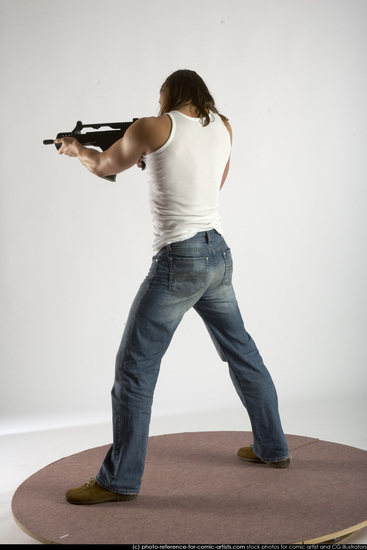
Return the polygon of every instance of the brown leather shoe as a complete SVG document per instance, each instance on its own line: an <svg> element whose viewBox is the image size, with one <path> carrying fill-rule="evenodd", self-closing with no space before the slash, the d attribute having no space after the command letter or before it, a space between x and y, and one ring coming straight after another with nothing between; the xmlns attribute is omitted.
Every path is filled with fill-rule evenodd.
<svg viewBox="0 0 367 550"><path fill-rule="evenodd" d="M72 504L86 505L103 503L107 502L128 501L134 500L139 494L122 494L111 492L101 487L93 477L90 481L82 486L72 489L66 492L65 497L68 502Z"/></svg>
<svg viewBox="0 0 367 550"><path fill-rule="evenodd" d="M237 453L237 456L246 461L254 463L266 464L274 468L282 469L288 467L291 461L290 457L287 458L281 461L275 462L264 462L254 453L253 448L253 444L239 449Z"/></svg>

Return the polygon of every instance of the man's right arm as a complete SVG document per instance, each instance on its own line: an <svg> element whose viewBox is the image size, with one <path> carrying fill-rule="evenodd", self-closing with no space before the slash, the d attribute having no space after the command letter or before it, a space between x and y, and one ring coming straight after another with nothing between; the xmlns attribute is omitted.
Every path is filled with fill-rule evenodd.
<svg viewBox="0 0 367 550"><path fill-rule="evenodd" d="M139 119L129 127L124 136L103 153L83 146L74 138L61 138L54 141L62 144L59 153L78 158L87 169L97 176L104 177L113 174L118 174L130 168L139 162L141 156L153 152L161 147L167 140L170 134L171 123L169 117L165 115L161 117L152 117Z"/></svg>

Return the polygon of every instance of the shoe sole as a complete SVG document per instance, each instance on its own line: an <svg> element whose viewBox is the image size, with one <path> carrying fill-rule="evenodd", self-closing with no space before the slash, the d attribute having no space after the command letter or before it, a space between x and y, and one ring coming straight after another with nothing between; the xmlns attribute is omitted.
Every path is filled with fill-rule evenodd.
<svg viewBox="0 0 367 550"><path fill-rule="evenodd" d="M259 459L253 458L249 458L243 457L239 455L238 455L240 459L245 461L248 462L252 463L261 464L265 465L266 463Z"/></svg>
<svg viewBox="0 0 367 550"><path fill-rule="evenodd" d="M279 462L267 463L273 468L280 469L284 469L288 467L289 466L291 461L290 458L288 458L284 460Z"/></svg>
<svg viewBox="0 0 367 550"><path fill-rule="evenodd" d="M238 455L241 459L247 462L265 465L267 465L273 468L278 469L283 469L287 468L290 464L290 458L277 462L265 462L260 459L257 459L242 457Z"/></svg>
<svg viewBox="0 0 367 550"><path fill-rule="evenodd" d="M100 504L110 502L114 502L131 501L136 499L138 495L130 494L132 495L121 495L103 499L90 501L86 500L73 500L73 499L66 496L65 497L66 501L71 504L76 505L87 505Z"/></svg>

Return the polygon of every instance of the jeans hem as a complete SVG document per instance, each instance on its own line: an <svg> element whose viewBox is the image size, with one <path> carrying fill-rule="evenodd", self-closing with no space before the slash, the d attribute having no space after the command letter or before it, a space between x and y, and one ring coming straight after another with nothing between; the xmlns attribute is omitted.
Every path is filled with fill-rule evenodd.
<svg viewBox="0 0 367 550"><path fill-rule="evenodd" d="M285 455L284 458L282 458L275 460L266 460L261 458L261 460L267 464L275 464L279 462L281 462L289 458L290 460L291 456L289 454L287 455Z"/></svg>
<svg viewBox="0 0 367 550"><path fill-rule="evenodd" d="M274 459L275 458L269 459L264 458L259 454L261 453L258 454L255 449L256 445L254 443L253 448L254 452L257 457L263 462L267 464L273 464L284 461L285 460L289 458L290 460L291 456L288 451L287 454L282 457Z"/></svg>
<svg viewBox="0 0 367 550"><path fill-rule="evenodd" d="M107 483L100 479L99 475L95 476L95 479L100 486L106 490L115 493L125 495L138 495L139 493L138 491L134 490L117 490L114 488L109 487L111 486L107 486Z"/></svg>

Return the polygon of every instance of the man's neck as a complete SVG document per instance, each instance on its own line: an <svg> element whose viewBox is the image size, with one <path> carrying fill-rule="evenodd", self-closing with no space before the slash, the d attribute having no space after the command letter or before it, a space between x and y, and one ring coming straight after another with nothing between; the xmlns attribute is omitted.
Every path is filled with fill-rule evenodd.
<svg viewBox="0 0 367 550"><path fill-rule="evenodd" d="M193 118L197 118L199 117L196 107L195 107L191 104L189 105L185 105L177 109L177 111L181 112L181 113Z"/></svg>

